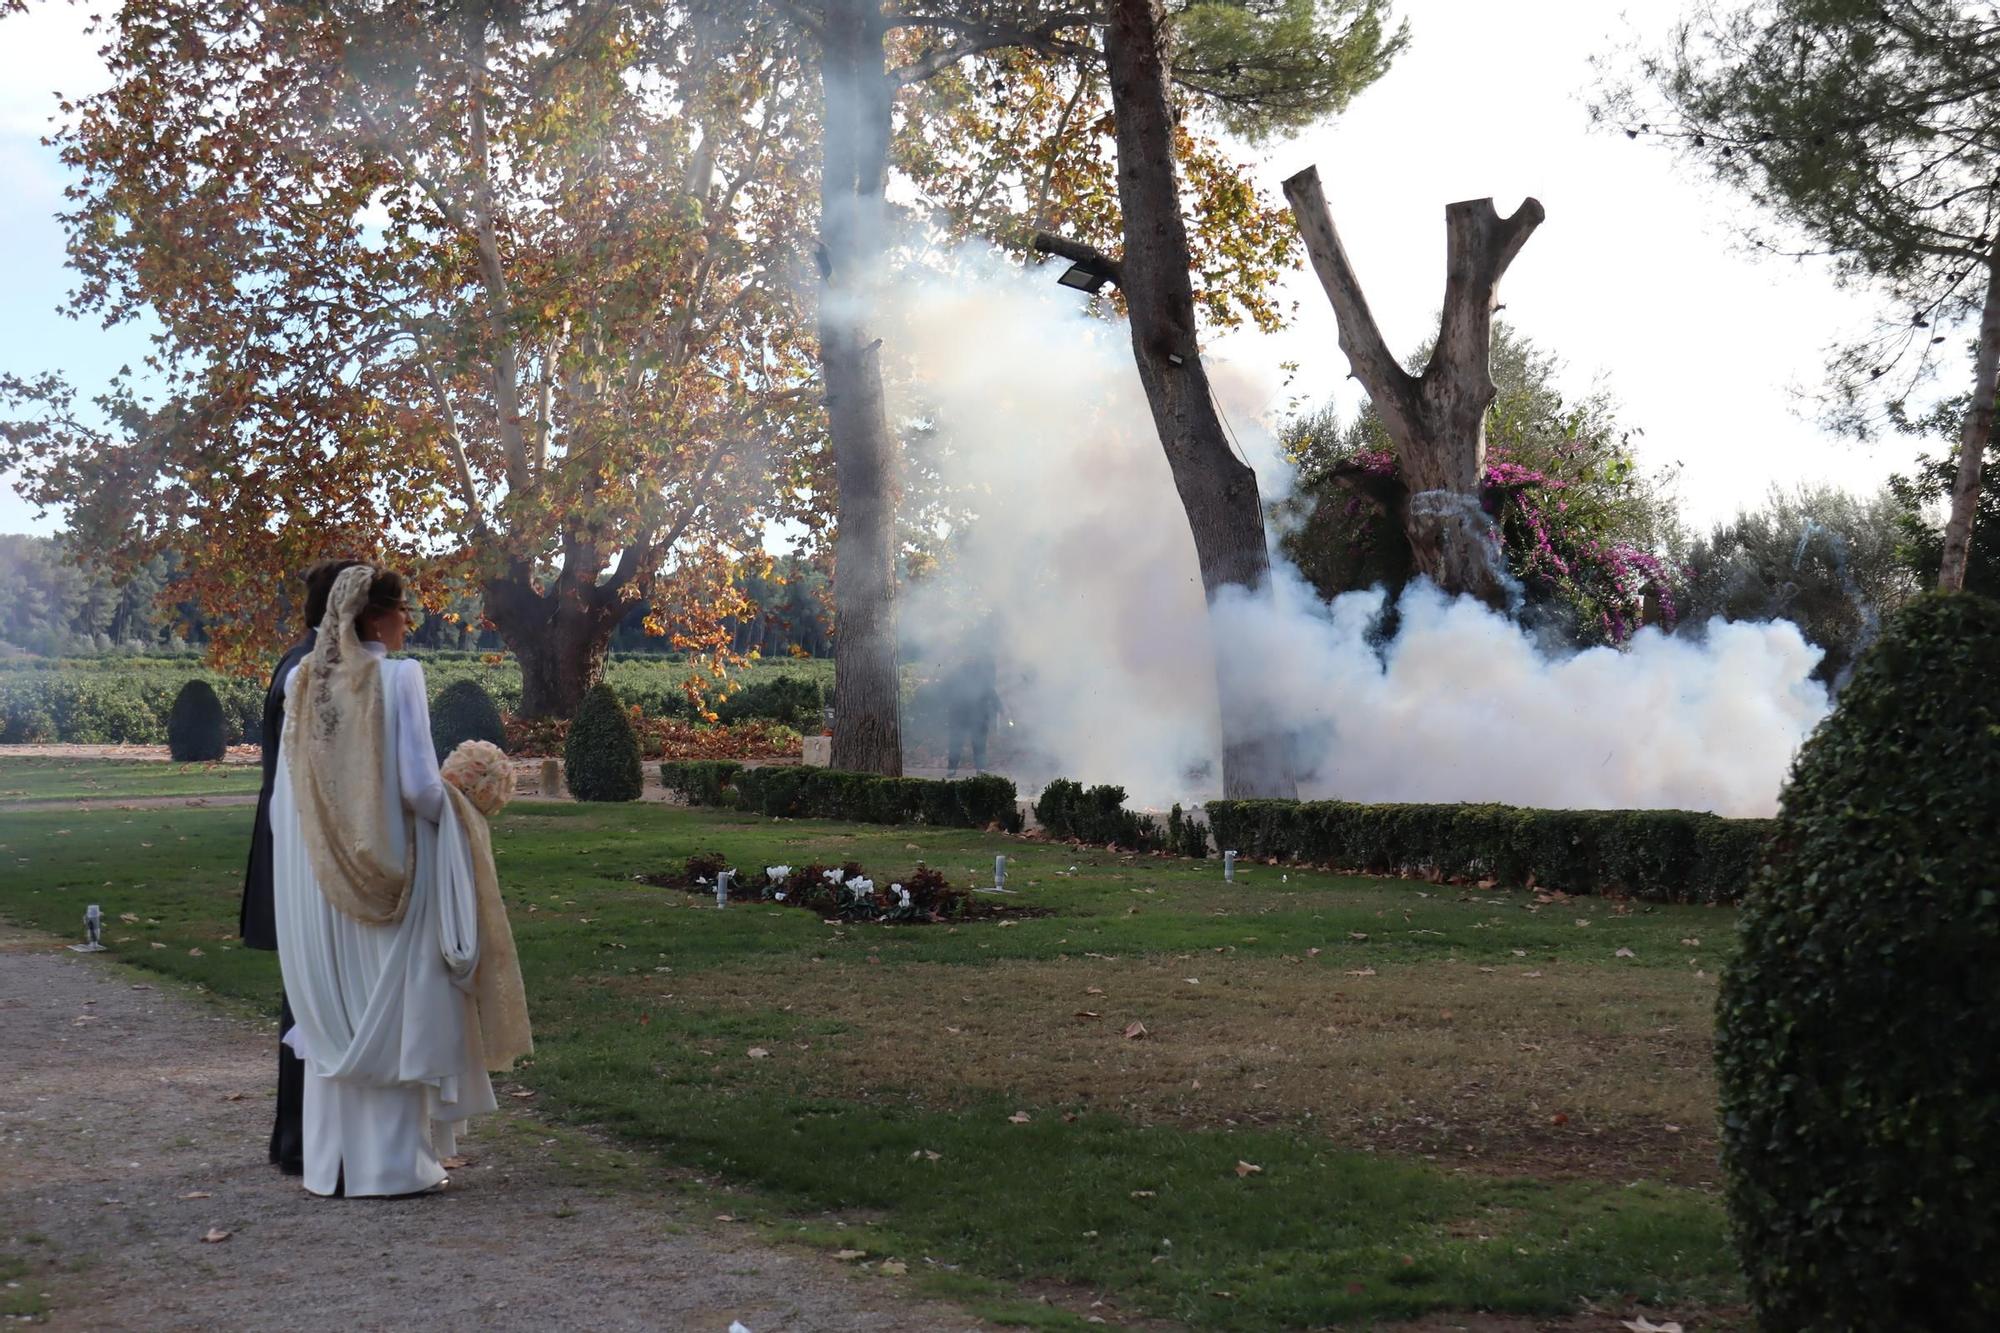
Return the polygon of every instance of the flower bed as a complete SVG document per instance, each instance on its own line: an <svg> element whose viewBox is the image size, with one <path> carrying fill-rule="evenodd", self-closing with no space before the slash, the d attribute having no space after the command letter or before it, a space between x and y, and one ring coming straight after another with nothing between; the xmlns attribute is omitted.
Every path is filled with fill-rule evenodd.
<svg viewBox="0 0 2000 1333"><path fill-rule="evenodd" d="M779 904L810 910L829 921L908 925L1045 916L1049 910L986 901L951 885L942 872L922 864L893 881L870 876L859 863L850 862L836 867L814 864L797 867L779 865L739 872L732 877L728 902ZM710 852L690 856L679 871L637 877L640 882L714 898L717 875L730 868L722 854Z"/></svg>

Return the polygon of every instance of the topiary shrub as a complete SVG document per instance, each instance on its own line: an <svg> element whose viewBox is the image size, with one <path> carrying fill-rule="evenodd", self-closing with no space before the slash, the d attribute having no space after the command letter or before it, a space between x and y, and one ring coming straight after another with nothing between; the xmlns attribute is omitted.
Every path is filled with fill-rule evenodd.
<svg viewBox="0 0 2000 1333"><path fill-rule="evenodd" d="M1769 1332L1901 1329L1961 1333L2000 1328L2000 882L1992 861L2000 836L2000 603L1964 593L1926 595L1904 609L1864 658L1833 714L1803 747L1780 805L1771 865L1746 898L1740 921L1741 952L1722 984L1717 1045L1728 1206L1759 1327Z"/></svg>
<svg viewBox="0 0 2000 1333"><path fill-rule="evenodd" d="M213 688L202 680L191 680L178 692L169 714L167 727L169 754L177 762L199 762L220 760L225 754L225 721L221 701Z"/></svg>
<svg viewBox="0 0 2000 1333"><path fill-rule="evenodd" d="M507 745L506 726L497 705L480 683L469 678L462 678L446 686L431 703L431 729L440 762L462 743L469 740L487 741L506 751Z"/></svg>
<svg viewBox="0 0 2000 1333"><path fill-rule="evenodd" d="M574 799L589 802L619 802L639 799L643 789L640 747L632 722L611 686L600 682L586 694L565 741L565 778Z"/></svg>

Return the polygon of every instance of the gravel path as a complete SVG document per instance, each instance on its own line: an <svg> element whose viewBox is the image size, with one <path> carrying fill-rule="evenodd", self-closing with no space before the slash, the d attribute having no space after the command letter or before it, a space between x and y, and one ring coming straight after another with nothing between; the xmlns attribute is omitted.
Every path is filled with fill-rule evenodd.
<svg viewBox="0 0 2000 1333"><path fill-rule="evenodd" d="M737 1319L754 1333L949 1330L986 1327L959 1309L903 1298L896 1279L844 1268L816 1253L779 1248L713 1220L700 1205L658 1197L638 1157L551 1129L517 1106L481 1123L463 1145L472 1160L440 1194L404 1201L316 1200L264 1162L275 1060L269 1032L38 937L0 925L0 1218L0 1255L26 1260L25 1293L48 1292L49 1326L70 1329L480 1329L725 1330ZM551 1144L567 1158L589 1155L590 1173L551 1159ZM227 1240L203 1242L212 1229L229 1232Z"/></svg>

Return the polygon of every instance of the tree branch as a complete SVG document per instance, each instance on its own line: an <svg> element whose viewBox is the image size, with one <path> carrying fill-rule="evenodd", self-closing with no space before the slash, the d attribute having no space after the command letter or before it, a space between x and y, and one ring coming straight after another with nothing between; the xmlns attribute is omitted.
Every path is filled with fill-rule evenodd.
<svg viewBox="0 0 2000 1333"><path fill-rule="evenodd" d="M1418 381L1403 369L1387 347L1335 227L1315 166L1306 168L1282 183L1314 268L1336 313L1339 345L1397 442L1413 437L1417 424L1415 397Z"/></svg>
<svg viewBox="0 0 2000 1333"><path fill-rule="evenodd" d="M424 360L423 371L435 394L446 433L446 440L475 532L485 531L485 521L467 456L462 435L443 376L429 360Z"/></svg>
<svg viewBox="0 0 2000 1333"><path fill-rule="evenodd" d="M1121 261L1110 257L1090 245L1046 232L1037 231L1032 237L1031 246L1037 252L1055 255L1104 273L1113 282L1123 285L1123 267Z"/></svg>

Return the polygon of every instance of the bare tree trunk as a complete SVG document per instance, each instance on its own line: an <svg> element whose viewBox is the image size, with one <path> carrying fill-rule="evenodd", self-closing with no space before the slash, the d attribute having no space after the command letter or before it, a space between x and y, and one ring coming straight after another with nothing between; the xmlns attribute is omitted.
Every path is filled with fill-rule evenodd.
<svg viewBox="0 0 2000 1333"><path fill-rule="evenodd" d="M1115 0L1105 41L1116 128L1119 192L1125 240L1121 277L1137 366L1195 543L1205 593L1211 605L1228 588L1269 597L1269 567L1261 502L1253 470L1233 453L1218 415L1198 349L1188 246L1176 177L1167 39L1159 0ZM1246 696L1260 666L1244 659L1242 646L1217 633L1215 648L1224 751L1224 788L1228 797L1294 797L1297 790L1286 737Z"/></svg>
<svg viewBox="0 0 2000 1333"><path fill-rule="evenodd" d="M820 314L821 358L836 477L834 767L893 776L902 774L895 602L895 455L884 406L877 340L868 335L867 293L882 257L886 216L884 201L892 91L885 67L881 8L868 0L824 0L822 70L824 102Z"/></svg>
<svg viewBox="0 0 2000 1333"><path fill-rule="evenodd" d="M1996 236L1988 261L1989 276L1976 355L1973 392L1961 433L1959 464L1953 488L1951 512L1945 529L1939 588L1950 592L1964 589L1980 489L1985 452L1994 435L1996 394L2000 389L2000 236Z"/></svg>
<svg viewBox="0 0 2000 1333"><path fill-rule="evenodd" d="M1467 593L1499 608L1510 602L1509 581L1499 557L1499 532L1481 504L1486 414L1497 392L1490 371L1491 322L1501 277L1546 213L1535 199L1527 199L1511 217L1500 219L1490 198L1447 206L1447 281L1440 333L1430 361L1420 377L1406 372L1387 348L1333 222L1314 167L1286 180L1284 188L1316 272L1337 315L1340 344L1396 446L1409 495L1399 515L1411 546L1414 566L1448 593Z"/></svg>
<svg viewBox="0 0 2000 1333"><path fill-rule="evenodd" d="M559 579L555 587L542 593L536 590L523 567L483 584L484 611L520 664L522 679L521 717L573 719L584 694L602 678L609 641L622 615L623 604L605 604L590 586L577 587Z"/></svg>

